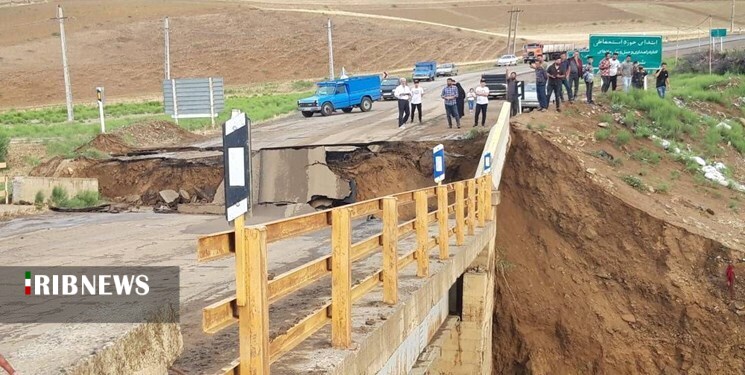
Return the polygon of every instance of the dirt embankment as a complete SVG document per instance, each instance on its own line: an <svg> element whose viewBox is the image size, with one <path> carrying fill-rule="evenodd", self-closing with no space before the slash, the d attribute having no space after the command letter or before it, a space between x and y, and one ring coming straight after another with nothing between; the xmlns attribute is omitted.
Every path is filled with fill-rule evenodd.
<svg viewBox="0 0 745 375"><path fill-rule="evenodd" d="M592 181L579 162L533 131L514 130L512 146L502 181L502 201L498 210L499 233L498 248L503 255L499 261L493 334L494 344L495 374L740 374L745 366L744 319L734 312L734 306L745 308L741 302L729 303L723 285L724 263L731 251L719 243L663 221L610 194Z"/></svg>

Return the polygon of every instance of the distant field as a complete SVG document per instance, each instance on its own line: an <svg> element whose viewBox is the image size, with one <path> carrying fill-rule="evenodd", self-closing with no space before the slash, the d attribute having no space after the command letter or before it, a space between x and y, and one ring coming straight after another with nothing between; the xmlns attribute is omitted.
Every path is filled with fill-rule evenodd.
<svg viewBox="0 0 745 375"><path fill-rule="evenodd" d="M88 104L94 102L95 86L105 86L109 101L139 99L158 100L163 75L163 43L162 18L169 15L171 21L171 56L173 77L222 76L229 88L260 85L264 83L322 78L328 72L324 14L263 10L259 8L293 8L327 11L363 12L367 15L393 17L400 19L381 19L333 15L336 72L344 67L351 73L375 73L412 66L415 61L426 59L460 62L490 60L504 53L508 19L506 11L515 4L525 11L520 15L519 44L535 40L546 42L582 42L591 33L626 32L676 35L676 27L689 27L698 23L709 13L715 14L714 26L728 27L729 1L670 2L601 2L594 0L560 0L482 1L432 0L428 1L358 0L341 1L311 0L266 0L262 1L174 0L70 0L64 2L70 67L75 104ZM0 8L0 109L35 107L64 103L64 96L58 25L49 19L55 15L56 2ZM738 6L737 20L745 19L745 6ZM697 30L687 30L681 35L693 37ZM465 29L488 31L491 35L473 32ZM436 23L426 25L411 20Z"/></svg>

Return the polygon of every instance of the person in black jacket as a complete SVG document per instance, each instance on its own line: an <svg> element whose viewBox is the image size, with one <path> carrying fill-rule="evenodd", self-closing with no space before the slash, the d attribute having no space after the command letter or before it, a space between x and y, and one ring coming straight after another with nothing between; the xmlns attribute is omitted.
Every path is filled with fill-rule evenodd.
<svg viewBox="0 0 745 375"><path fill-rule="evenodd" d="M466 93L464 89L459 82L455 82L457 83L455 85L458 91L457 103L457 107L459 112L459 116L462 118L464 117L464 113L465 103Z"/></svg>

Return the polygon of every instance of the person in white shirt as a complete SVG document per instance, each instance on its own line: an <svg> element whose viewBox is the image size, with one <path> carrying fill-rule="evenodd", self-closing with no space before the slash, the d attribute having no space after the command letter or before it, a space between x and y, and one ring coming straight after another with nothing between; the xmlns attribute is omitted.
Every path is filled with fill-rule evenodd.
<svg viewBox="0 0 745 375"><path fill-rule="evenodd" d="M480 86L475 89L476 101L476 110L474 120L474 127L478 126L478 120L481 113L483 113L481 121L482 128L485 126L486 116L488 103L489 89L486 85L485 79L480 81Z"/></svg>
<svg viewBox="0 0 745 375"><path fill-rule="evenodd" d="M405 128L405 125L409 118L410 114L410 102L412 95L411 89L407 86L407 82L405 78L400 78L400 85L396 87L393 93L398 100L399 118L399 128Z"/></svg>
<svg viewBox="0 0 745 375"><path fill-rule="evenodd" d="M621 67L621 63L618 59L618 53L613 53L612 57L610 61L609 73L611 89L613 91L615 91L617 86L617 79L619 71Z"/></svg>
<svg viewBox="0 0 745 375"><path fill-rule="evenodd" d="M419 86L419 80L414 80L414 87L410 89L412 94L411 99L411 122L413 125L415 116L418 109L418 115L419 123L422 124L422 98L424 94L424 89Z"/></svg>

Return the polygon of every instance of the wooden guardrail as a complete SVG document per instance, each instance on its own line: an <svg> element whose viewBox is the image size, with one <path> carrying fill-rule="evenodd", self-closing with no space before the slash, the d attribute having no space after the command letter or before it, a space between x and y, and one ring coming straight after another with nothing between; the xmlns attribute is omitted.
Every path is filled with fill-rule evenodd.
<svg viewBox="0 0 745 375"><path fill-rule="evenodd" d="M336 348L349 348L352 343L352 305L377 286L383 284L383 302L392 305L398 302L398 271L416 261L417 277L427 277L429 273L429 253L433 248L438 247L439 259L447 259L449 255L449 239L454 236L457 245L463 245L466 235L474 235L476 226L483 227L492 216L492 189L491 176L487 174L481 177L398 194L245 228L243 218L236 219L236 230L221 232L199 238L197 256L199 261L208 261L234 255L236 262L236 295L205 307L203 311L203 330L208 333L215 333L233 324L239 324L240 357L221 370L225 374L268 374L270 364L295 347L327 324L331 323L331 345ZM331 227L331 253L268 280L267 245L281 240L306 234ZM331 276L331 300L270 341L269 332L268 309L271 304L327 276ZM382 232L352 244L352 219L368 215L380 215L382 219ZM352 287L352 263L367 257L382 250L382 267ZM416 241L415 247L402 256L398 255L398 244L401 239L414 234ZM415 218L400 222L399 207L414 204ZM429 211L429 198L436 198L436 210ZM438 226L437 236L430 236L430 226ZM450 203L448 195L454 195L454 200ZM450 227L451 214L455 225Z"/></svg>
<svg viewBox="0 0 745 375"><path fill-rule="evenodd" d="M2 178L3 184L3 188L0 192L0 198L4 199L5 204L9 204L9 179L7 175L4 175ZM7 168L7 164L4 162L0 162L0 170L5 169Z"/></svg>

